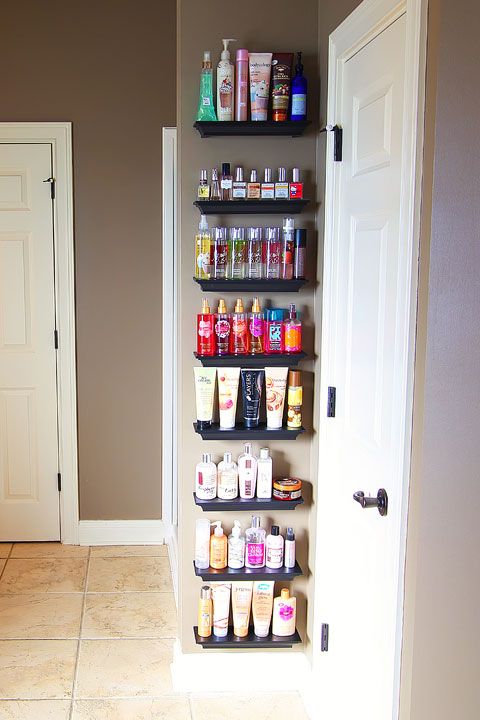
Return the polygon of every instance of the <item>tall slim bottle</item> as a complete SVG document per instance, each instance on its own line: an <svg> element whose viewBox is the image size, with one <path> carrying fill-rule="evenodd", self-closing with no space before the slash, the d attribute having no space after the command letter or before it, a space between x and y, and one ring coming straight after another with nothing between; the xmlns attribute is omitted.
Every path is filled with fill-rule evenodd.
<svg viewBox="0 0 480 720"><path fill-rule="evenodd" d="M201 356L213 356L215 353L214 315L211 313L207 298L202 300L202 311L197 316L197 353Z"/></svg>
<svg viewBox="0 0 480 720"><path fill-rule="evenodd" d="M195 238L195 277L199 279L210 279L212 272L212 243L211 234L208 227L207 219L205 215L201 215L199 226Z"/></svg>
<svg viewBox="0 0 480 720"><path fill-rule="evenodd" d="M226 305L224 300L220 298L215 319L216 351L217 355L221 356L229 354L230 350L229 346L230 342L231 326L230 316L227 311Z"/></svg>
<svg viewBox="0 0 480 720"><path fill-rule="evenodd" d="M217 121L217 117L215 111L213 97L213 75L210 51L204 51L202 67L200 78L200 90L196 121Z"/></svg>
<svg viewBox="0 0 480 720"><path fill-rule="evenodd" d="M291 97L291 120L296 121L306 120L307 110L307 81L303 74L302 53L298 51L297 56L297 63L295 67L295 71L296 73L292 81Z"/></svg>
<svg viewBox="0 0 480 720"><path fill-rule="evenodd" d="M244 310L243 302L241 298L237 298L234 312L232 315L232 324L231 339L230 343L231 347L231 353L235 355L245 355L248 351L248 339L247 316Z"/></svg>
<svg viewBox="0 0 480 720"><path fill-rule="evenodd" d="M262 227L249 227L247 233L248 240L247 259L247 277L250 279L261 279L264 275L263 271L262 250Z"/></svg>
<svg viewBox="0 0 480 720"><path fill-rule="evenodd" d="M238 49L236 55L236 77L235 100L235 121L246 121L248 117L248 74L249 54L247 49Z"/></svg>
<svg viewBox="0 0 480 720"><path fill-rule="evenodd" d="M263 341L264 329L264 322L263 315L258 297L254 297L252 305L252 309L249 318L249 353L253 355L264 353L264 345Z"/></svg>
<svg viewBox="0 0 480 720"><path fill-rule="evenodd" d="M230 230L230 254L230 270L228 276L231 279L244 279L246 271L247 249L247 243L245 239L245 229L242 227L232 227Z"/></svg>
<svg viewBox="0 0 480 720"><path fill-rule="evenodd" d="M228 262L228 251L227 228L223 227L217 227L213 229L213 275L215 279L223 279L227 278Z"/></svg>

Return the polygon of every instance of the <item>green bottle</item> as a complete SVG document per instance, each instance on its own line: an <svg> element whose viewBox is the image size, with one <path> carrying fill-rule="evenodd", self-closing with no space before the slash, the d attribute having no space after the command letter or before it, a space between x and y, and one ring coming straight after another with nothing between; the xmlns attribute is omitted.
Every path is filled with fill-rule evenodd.
<svg viewBox="0 0 480 720"><path fill-rule="evenodd" d="M200 80L200 94L196 121L217 121L217 117L215 111L213 99L213 73L210 55L210 51L204 51L204 55Z"/></svg>

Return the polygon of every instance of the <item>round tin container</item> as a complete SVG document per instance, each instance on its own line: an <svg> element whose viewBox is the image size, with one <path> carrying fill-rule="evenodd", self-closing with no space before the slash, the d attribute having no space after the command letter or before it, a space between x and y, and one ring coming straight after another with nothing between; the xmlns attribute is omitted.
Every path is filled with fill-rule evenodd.
<svg viewBox="0 0 480 720"><path fill-rule="evenodd" d="M302 481L297 478L276 478L273 482L273 490L272 494L274 499L282 501L289 501L301 498L302 494Z"/></svg>

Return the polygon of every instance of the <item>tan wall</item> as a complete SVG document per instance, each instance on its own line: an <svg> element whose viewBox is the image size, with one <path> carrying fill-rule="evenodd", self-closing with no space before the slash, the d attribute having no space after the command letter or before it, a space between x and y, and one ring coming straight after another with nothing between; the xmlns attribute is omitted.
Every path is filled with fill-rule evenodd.
<svg viewBox="0 0 480 720"><path fill-rule="evenodd" d="M303 139L247 138L202 140L192 127L198 100L198 85L203 49L211 49L214 62L218 61L222 37L236 37L239 41L235 47L246 47L251 50L303 50L305 54L305 69L311 84L310 100L313 118L317 104L317 1L302 2L302 12L297 22L292 23L292 4L286 0L262 5L252 0L239 4L211 1L207 7L191 0L181 0L178 24L179 72L179 104L180 170L182 181L180 192L180 226L181 249L180 306L181 338L179 369L182 379L181 417L179 421L180 453L180 488L179 492L181 552L180 579L180 629L183 651L193 651L192 627L195 623L198 593L201 583L194 578L192 563L194 546L194 520L202 515L193 503L194 468L203 451L212 451L219 462L223 451L232 448L235 457L243 450L243 443L204 442L193 432L192 422L195 418L192 352L195 340L195 316L200 307L202 294L192 279L194 262L193 239L200 215L191 205L196 191L199 169L217 167L224 161L262 170L266 166L276 167L280 164L290 167L297 165L305 170L307 193L312 198L315 170L315 133L311 132ZM310 482L310 449L312 438L310 434L294 442L270 442L276 472L290 472ZM309 511L308 507L294 512L280 512L275 518L284 528L291 523L297 532L299 562L307 566ZM284 307L290 302L297 302L306 320L306 349L313 350L313 293L311 288L297 295L269 296L275 306ZM305 633L307 581L301 580L295 583L295 591L299 599L299 627ZM226 224L248 225L255 222L266 224L281 224L281 217L255 216L230 218ZM305 421L308 428L312 426L312 372L305 372ZM301 226L309 227L312 244L309 249L312 265L315 259L314 212L313 206L311 211L301 216ZM228 513L225 517L229 530L236 514ZM250 513L240 513L245 527L250 519ZM229 293L226 297L230 308L234 297ZM264 526L269 527L272 518L265 518ZM307 487L305 495L310 500L311 490ZM218 300L218 295L208 294L212 300ZM254 447L257 452L260 446L257 442Z"/></svg>
<svg viewBox="0 0 480 720"><path fill-rule="evenodd" d="M175 0L101 0L50 1L20 0L3 6L1 22L0 64L2 68L0 115L1 121L73 121L74 157L79 443L80 506L82 519L158 518L161 514L161 144L162 126L175 125Z"/></svg>

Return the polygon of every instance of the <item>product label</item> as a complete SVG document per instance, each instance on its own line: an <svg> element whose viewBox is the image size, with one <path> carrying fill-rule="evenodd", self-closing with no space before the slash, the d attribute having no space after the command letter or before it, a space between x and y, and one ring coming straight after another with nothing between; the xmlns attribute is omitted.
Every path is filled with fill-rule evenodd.
<svg viewBox="0 0 480 720"><path fill-rule="evenodd" d="M303 183L290 183L290 198L293 199L301 199L303 196Z"/></svg>
<svg viewBox="0 0 480 720"><path fill-rule="evenodd" d="M265 547L263 543L247 543L247 560L249 565L257 567L258 566L263 567L264 561Z"/></svg>
<svg viewBox="0 0 480 720"><path fill-rule="evenodd" d="M233 184L233 183L232 179L228 179L222 178L220 184L221 188L224 189L231 189Z"/></svg>
<svg viewBox="0 0 480 720"><path fill-rule="evenodd" d="M301 351L301 333L299 325L286 324L285 329L285 347L286 351L298 352Z"/></svg>
<svg viewBox="0 0 480 720"><path fill-rule="evenodd" d="M232 194L233 198L240 199L245 199L246 197L246 184L237 185L236 186L234 182L233 187L233 192Z"/></svg>
<svg viewBox="0 0 480 720"><path fill-rule="evenodd" d="M206 320L200 319L198 325L198 336L205 338L209 338L212 334L212 324L210 320Z"/></svg>
<svg viewBox="0 0 480 720"><path fill-rule="evenodd" d="M274 183L263 183L261 189L261 195L262 199L274 199L275 197L275 187Z"/></svg>
<svg viewBox="0 0 480 720"><path fill-rule="evenodd" d="M274 566L281 567L283 563L283 547L267 547L267 563Z"/></svg>
<svg viewBox="0 0 480 720"><path fill-rule="evenodd" d="M281 109L288 110L289 100L290 74L290 66L281 63L277 63L274 68L274 82L272 90L272 105L274 110L279 110Z"/></svg>
<svg viewBox="0 0 480 720"><path fill-rule="evenodd" d="M288 199L289 197L289 184L287 183L277 183L275 189L275 195L276 199Z"/></svg>
<svg viewBox="0 0 480 720"><path fill-rule="evenodd" d="M280 602L279 605L279 614L281 621L288 622L292 620L294 616L294 610L292 606L288 604Z"/></svg>
<svg viewBox="0 0 480 720"><path fill-rule="evenodd" d="M209 106L211 105L209 97L204 96L202 99L202 105L205 106Z"/></svg>
<svg viewBox="0 0 480 720"><path fill-rule="evenodd" d="M303 390L302 386L298 387L288 387L288 405L297 406L302 406L302 400Z"/></svg>
<svg viewBox="0 0 480 720"><path fill-rule="evenodd" d="M237 497L238 493L238 476L235 470L224 470L220 472L218 486L218 497L222 499L233 499Z"/></svg>
<svg viewBox="0 0 480 720"><path fill-rule="evenodd" d="M247 331L247 324L245 319L238 319L234 318L232 325L232 330L235 335L238 336L244 335Z"/></svg>
<svg viewBox="0 0 480 720"><path fill-rule="evenodd" d="M281 351L282 347L282 324L271 323L268 328L268 334L269 344L270 350L276 350Z"/></svg>
<svg viewBox="0 0 480 720"><path fill-rule="evenodd" d="M255 317L250 320L249 329L252 336L257 337L261 337L263 334L263 319Z"/></svg>
<svg viewBox="0 0 480 720"><path fill-rule="evenodd" d="M228 337L231 329L229 321L225 319L221 319L216 322L215 327L215 332L218 337L223 339Z"/></svg>
<svg viewBox="0 0 480 720"><path fill-rule="evenodd" d="M216 267L221 267L226 266L227 260L228 246L225 244L216 244L214 251L214 259Z"/></svg>
<svg viewBox="0 0 480 720"><path fill-rule="evenodd" d="M206 186L199 186L198 191L198 198L201 199L208 199L210 194L210 189L208 185L204 185Z"/></svg>
<svg viewBox="0 0 480 720"><path fill-rule="evenodd" d="M306 115L306 94L294 94L292 97L292 105L291 114L294 116L300 115L298 116Z"/></svg>

